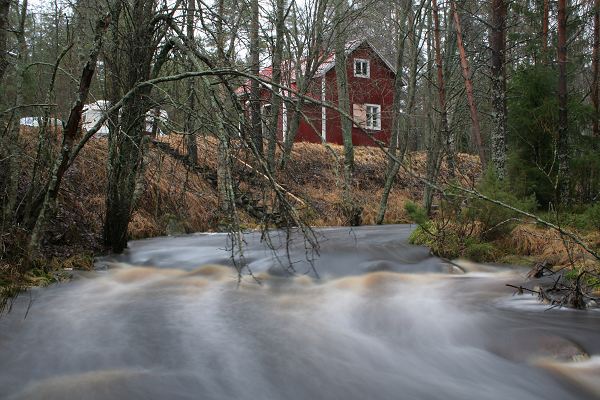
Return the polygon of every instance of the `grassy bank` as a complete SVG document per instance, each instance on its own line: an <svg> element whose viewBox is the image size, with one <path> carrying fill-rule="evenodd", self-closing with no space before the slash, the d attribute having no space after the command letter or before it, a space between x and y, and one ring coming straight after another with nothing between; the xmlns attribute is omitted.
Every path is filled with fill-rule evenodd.
<svg viewBox="0 0 600 400"><path fill-rule="evenodd" d="M108 144L106 139L94 139L88 143L65 177L59 196L58 212L44 236L42 254L38 260L25 260L28 236L16 226L15 234L2 238L3 252L0 262L0 296L4 297L29 286L51 283L64 278L70 269L91 269L93 255L103 253L102 232L107 184L107 166ZM219 230L218 200L216 182L217 142L211 137L199 138L197 167L191 168L185 161L184 143L181 136L167 136L154 143L148 143L144 165L144 173L138 184L142 189L129 228L130 239ZM342 204L341 173L342 147L335 145L324 146L319 144L298 143L294 147L289 163L274 174L278 183L304 203L299 211L307 223L315 227L347 225L347 221ZM374 224L385 180L386 158L379 148L357 147L355 153L354 195L362 211L362 224ZM272 193L265 191L264 178L247 166L253 162L241 151L235 155L233 174L239 197L243 196L254 209L270 209L274 203ZM409 200L418 201L422 198L424 187L418 180L401 171L398 175L389 199L385 223L409 223L404 204ZM32 178L31 173L37 148L37 132L32 129L22 130L23 150L28 156L20 167L22 184L21 197ZM480 173L477 157L468 155L458 155L460 178L467 182L474 182ZM239 205L240 219L244 228L251 229L259 227L262 222L249 206ZM425 153L413 153L406 156L413 169L422 175L426 172L426 158ZM59 137L53 137L49 144L50 148L59 146ZM446 173L442 170L441 179L447 179Z"/></svg>
<svg viewBox="0 0 600 400"><path fill-rule="evenodd" d="M415 203L406 202L406 211L419 226L410 237L410 243L429 246L433 254L448 259L462 258L477 262L530 266L531 270L523 283L515 282L519 291L524 292L521 284L528 285L529 280L548 276L552 278L527 289L552 306L563 306L575 308L598 307L600 303L600 231L598 227L596 204L585 207L575 207L559 212L540 212L535 210L536 204L529 199L518 199L497 188L496 192L486 194L491 198L498 199L519 209L537 214L537 218L529 217L510 209L479 199L461 197L455 193L448 193L440 202L440 207L433 215L427 216L424 210ZM484 177L479 186L483 188L488 177Z"/></svg>

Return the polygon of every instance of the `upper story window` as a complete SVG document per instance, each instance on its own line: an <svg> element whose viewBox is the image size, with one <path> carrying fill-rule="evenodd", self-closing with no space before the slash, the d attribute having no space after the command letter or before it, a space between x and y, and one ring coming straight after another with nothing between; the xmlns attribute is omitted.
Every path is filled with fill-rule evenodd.
<svg viewBox="0 0 600 400"><path fill-rule="evenodd" d="M365 59L354 59L354 76L356 77L369 78L370 76L370 65L369 60Z"/></svg>
<svg viewBox="0 0 600 400"><path fill-rule="evenodd" d="M381 105L367 104L365 105L366 113L366 129L381 130Z"/></svg>

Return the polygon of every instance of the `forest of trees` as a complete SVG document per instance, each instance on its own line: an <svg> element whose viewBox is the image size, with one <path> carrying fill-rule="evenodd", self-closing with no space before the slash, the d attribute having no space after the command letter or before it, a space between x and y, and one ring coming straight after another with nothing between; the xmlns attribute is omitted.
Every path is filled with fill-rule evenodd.
<svg viewBox="0 0 600 400"><path fill-rule="evenodd" d="M422 202L426 212L431 213L438 197L449 188L466 196L495 199L497 193L459 185L455 179L457 153L477 154L494 191L511 193L499 199L511 206L528 203L527 212L583 213L599 221L600 171L599 82L600 0L301 0L0 0L0 163L1 229L3 253L18 237L22 256L33 258L42 251L44 234L57 212L62 179L105 120L109 125L107 165L96 166L108 170L103 240L105 247L119 253L127 246L129 221L144 187L142 178L149 138L145 133L145 114L154 109L167 109L170 117L165 131L185 137L187 161L194 165L198 157L198 141L209 138L216 148L217 179L222 226L235 233L240 230L232 168L234 153L247 153L253 168L265 177L265 186L286 225L302 227L310 235L286 189L278 184L275 175L293 156L294 139L305 104L313 100L307 95L310 81L329 53L343 54L348 39L369 39L397 68L391 141L378 147L387 157L386 181L377 222L383 222L387 199L399 170L406 167L407 155L416 150L427 153L426 175L417 177L428 186ZM335 105L343 116L344 147L340 175L344 208L350 224L359 223L361 211L353 193L354 155L350 132L352 125L345 72L340 62L337 80L339 104ZM80 123L84 105L103 98L111 106L96 125L82 132ZM33 155L25 152L19 120L31 116L41 118ZM282 104L295 112L282 144L275 134L280 108ZM251 78L250 113L245 113L235 96L235 89ZM259 96L261 86L271 90L271 115L261 113ZM294 90L285 87L284 63L295 66L296 84ZM260 67L274 66L269 82L259 75ZM442 182L439 171L446 168L451 179ZM57 134L52 118L63 121ZM22 171L26 159L32 170Z"/></svg>

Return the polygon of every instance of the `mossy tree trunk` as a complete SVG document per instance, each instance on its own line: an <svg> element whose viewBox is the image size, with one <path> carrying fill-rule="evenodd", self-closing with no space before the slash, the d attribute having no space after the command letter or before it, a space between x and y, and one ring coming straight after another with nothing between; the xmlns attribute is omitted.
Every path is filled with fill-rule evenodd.
<svg viewBox="0 0 600 400"><path fill-rule="evenodd" d="M194 78L190 78L188 81L187 94L187 102L188 108L184 126L187 155L188 162L192 165L197 165L198 153L197 141L194 123L194 117L196 105L196 92L195 87L196 83ZM195 15L196 11L195 0L187 0L186 33L188 41L194 41ZM193 70L193 62L189 61L188 66L189 70Z"/></svg>
<svg viewBox="0 0 600 400"><path fill-rule="evenodd" d="M449 130L448 115L448 111L446 95L446 88L443 63L442 58L442 46L440 30L439 8L436 0L431 0L433 21L433 44L435 55L435 60L437 72L437 84L440 119L440 132L445 141L445 149L448 172L450 176L454 177L456 168L455 163L455 139L453 133Z"/></svg>
<svg viewBox="0 0 600 400"><path fill-rule="evenodd" d="M507 8L505 0L492 0L491 9L491 30L490 35L491 65L492 115L493 124L491 138L491 158L493 167L497 177L501 180L506 176L506 168L507 146L506 142L507 134L507 108L506 85L505 53L506 47L506 24Z"/></svg>
<svg viewBox="0 0 600 400"><path fill-rule="evenodd" d="M125 99L123 106L118 128L114 135L110 135L109 142L110 150L108 164L108 184L106 200L106 212L103 237L105 245L115 252L122 252L127 245L127 235L128 227L135 205L136 184L143 160L143 137L145 130L145 115L149 108L150 104L148 100L152 87L144 86L136 91L134 95ZM152 71L152 63L156 45L154 38L155 26L153 22L155 0L136 0L131 11L131 20L126 21L126 40L123 41L125 66L125 79L128 90L135 87L138 83L149 79Z"/></svg>

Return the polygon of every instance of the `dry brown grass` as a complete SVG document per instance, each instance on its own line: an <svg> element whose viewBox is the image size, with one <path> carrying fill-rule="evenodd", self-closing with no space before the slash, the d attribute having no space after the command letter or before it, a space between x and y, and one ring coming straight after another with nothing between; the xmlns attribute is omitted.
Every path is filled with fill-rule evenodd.
<svg viewBox="0 0 600 400"><path fill-rule="evenodd" d="M217 192L201 173L191 171L180 162L151 144L145 175L145 191L139 200L130 225L130 237L139 238L175 233L216 230L219 222ZM60 196L60 213L48 236L57 239L50 241L49 247L67 247L74 252L78 249L99 249L105 209L105 198L107 182L107 162L108 144L106 139L94 139L89 142L65 177ZM286 168L276 173L276 180L290 192L304 200L309 206L300 211L313 226L343 225L347 222L341 204L341 180L343 146L332 145L327 148L321 144L297 143L294 147L292 157ZM379 148L358 146L355 150L355 185L353 189L357 203L363 207L363 224L371 224L375 222L384 183L387 160L385 155ZM423 194L423 184L401 170L389 198L385 223L399 223L408 221L404 211L404 203L408 200L418 200ZM256 174L249 180L253 173L237 161L233 173L239 181L237 186L257 199L263 198L264 179ZM217 166L217 141L212 137L199 137L198 142L198 163L203 171L215 174ZM479 175L479 167L474 156L459 155L459 169L468 172L465 179ZM22 133L26 154L35 154L38 133L33 129L24 129ZM410 154L408 162L420 174L424 174L426 157L424 152ZM183 136L173 135L160 138L182 154L185 150ZM243 224L252 227L257 222L242 212L241 219ZM234 157L251 164L251 160L239 150ZM27 173L31 168L30 156L24 167L24 183L28 178ZM273 195L267 194L261 202L271 207ZM58 137L51 143L56 149Z"/></svg>
<svg viewBox="0 0 600 400"><path fill-rule="evenodd" d="M512 253L525 256L532 256L537 259L549 262L553 265L589 264L595 262L587 252L579 245L575 243L555 230L536 226L531 224L521 224L514 228L510 235L504 239L502 244L505 248L510 249Z"/></svg>

